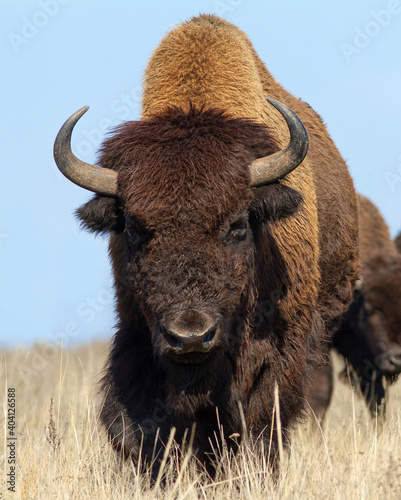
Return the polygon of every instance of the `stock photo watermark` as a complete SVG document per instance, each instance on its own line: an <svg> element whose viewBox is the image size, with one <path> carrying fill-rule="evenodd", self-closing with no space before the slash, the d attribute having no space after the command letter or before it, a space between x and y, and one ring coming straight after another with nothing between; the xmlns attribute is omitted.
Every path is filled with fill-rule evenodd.
<svg viewBox="0 0 401 500"><path fill-rule="evenodd" d="M23 380L29 380L37 375L48 367L49 363L53 361L59 354L60 350L68 347L71 341L83 333L83 329L82 322L88 325L106 308L113 304L114 298L112 291L108 289L102 289L93 297L89 297L85 300L79 303L75 310L76 314L82 321L70 321L65 324L62 331L52 332L47 335L47 342L34 347L29 358L29 363L22 364L19 368L19 372Z"/></svg>
<svg viewBox="0 0 401 500"><path fill-rule="evenodd" d="M3 243L8 237L8 235L4 233L0 233L0 248Z"/></svg>
<svg viewBox="0 0 401 500"><path fill-rule="evenodd" d="M15 53L19 52L48 25L51 20L58 15L61 7L69 3L72 0L39 0L38 4L38 9L30 16L24 16L21 20L21 25L17 31L12 31L7 34L7 37Z"/></svg>
<svg viewBox="0 0 401 500"><path fill-rule="evenodd" d="M17 465L16 452L17 445L16 422L16 389L10 386L7 390L7 402L6 409L7 407L6 428L6 456L5 458L7 466L7 479L6 483L8 492L16 493L16 469Z"/></svg>
<svg viewBox="0 0 401 500"><path fill-rule="evenodd" d="M133 117L133 113L132 112L139 109L141 100L142 87L138 84L128 92L121 93L116 99L111 102L110 108L113 118L109 118L105 117L100 120L98 126L89 130L85 128L81 131L84 138L79 141L76 146L76 150L80 156L86 156L93 153L100 143L106 134L115 123L115 119L123 121Z"/></svg>
<svg viewBox="0 0 401 500"><path fill-rule="evenodd" d="M397 187L399 187L401 183L401 154L398 158L399 165L398 163L398 165L397 172L387 171L384 174L385 179L387 183L387 184L392 192L395 192Z"/></svg>
<svg viewBox="0 0 401 500"><path fill-rule="evenodd" d="M353 57L359 54L376 38L390 25L394 18L394 16L401 14L401 0L390 0L387 4L386 8L379 10L372 10L370 13L370 20L365 23L362 27L358 26L354 27L354 31L352 43L346 42L342 42L340 45L341 50L348 64L352 61Z"/></svg>
<svg viewBox="0 0 401 500"><path fill-rule="evenodd" d="M223 16L229 12L231 12L235 10L235 8L242 4L244 0L214 0L213 3L213 8L217 15Z"/></svg>
<svg viewBox="0 0 401 500"><path fill-rule="evenodd" d="M81 137L74 148L79 156L84 158L94 154L98 148L105 136L116 124L116 120L124 121L132 118L135 112L139 110L141 101L142 91L141 85L137 85L127 92L123 92L115 99L110 103L110 115L107 117L103 116L99 121L97 126L91 129L85 128L80 129ZM59 182L64 182L64 177L59 170L53 161L51 166L54 173ZM0 241L1 243L1 234Z"/></svg>

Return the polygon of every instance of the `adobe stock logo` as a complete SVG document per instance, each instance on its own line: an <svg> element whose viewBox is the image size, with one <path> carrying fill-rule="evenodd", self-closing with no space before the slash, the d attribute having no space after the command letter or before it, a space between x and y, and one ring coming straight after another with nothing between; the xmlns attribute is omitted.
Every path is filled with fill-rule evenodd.
<svg viewBox="0 0 401 500"><path fill-rule="evenodd" d="M384 172L384 176L387 183L387 184L392 192L396 192L396 187L400 185L401 183L401 156L399 156L398 159L399 163L398 167L397 172L393 172L388 170Z"/></svg>
<svg viewBox="0 0 401 500"><path fill-rule="evenodd" d="M387 5L386 9L375 11L373 10L370 12L371 16L371 20L366 23L362 28L358 26L354 28L354 32L353 43L342 42L340 45L341 50L348 64L350 63L353 57L359 54L370 44L372 40L380 35L385 28L389 26L395 16L401 13L401 0L390 0Z"/></svg>
<svg viewBox="0 0 401 500"><path fill-rule="evenodd" d="M40 8L29 17L23 17L21 26L19 32L8 32L7 37L13 48L16 53L20 52L21 48L25 47L31 40L37 36L41 29L48 25L50 19L55 17L60 12L60 6L67 4L72 0L39 0L38 5Z"/></svg>
<svg viewBox="0 0 401 500"><path fill-rule="evenodd" d="M217 15L222 16L224 16L227 12L231 12L235 10L235 8L242 4L244 0L214 0L213 5L215 11Z"/></svg>

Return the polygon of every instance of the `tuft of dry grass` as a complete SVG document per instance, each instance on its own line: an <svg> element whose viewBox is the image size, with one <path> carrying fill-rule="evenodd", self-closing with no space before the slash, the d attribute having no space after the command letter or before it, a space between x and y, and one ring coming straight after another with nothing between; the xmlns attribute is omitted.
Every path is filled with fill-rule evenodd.
<svg viewBox="0 0 401 500"><path fill-rule="evenodd" d="M119 462L97 422L97 385L107 352L106 344L97 342L74 349L50 351L46 346L36 345L29 349L19 349L1 352L0 371L0 384L2 401L1 424L1 457L0 498L45 499L110 499L234 499L313 499L318 498L341 499L399 499L401 489L401 381L391 386L387 418L384 424L371 419L362 400L346 385L337 381L333 400L323 430L310 423L299 424L293 429L290 450L284 451L278 481L273 483L260 443L249 441L242 445L238 454L232 457L226 449L216 449L216 460L219 465L215 481L208 481L188 452L182 456L172 436L163 467L164 479L160 477L157 485L151 489L149 475L138 475L132 464ZM15 388L16 397L17 471L17 490L15 494L7 491L7 388ZM188 450L192 437L188 436Z"/></svg>

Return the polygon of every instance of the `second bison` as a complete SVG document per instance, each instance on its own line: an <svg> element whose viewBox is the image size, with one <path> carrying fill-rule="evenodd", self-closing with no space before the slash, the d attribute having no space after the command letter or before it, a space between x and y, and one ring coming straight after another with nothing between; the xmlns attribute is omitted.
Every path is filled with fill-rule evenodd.
<svg viewBox="0 0 401 500"><path fill-rule="evenodd" d="M391 238L388 227L376 206L368 199L359 195L360 254L361 260L361 279L358 284L354 299L342 326L333 339L333 347L348 360L355 373L356 378L372 413L384 410L386 395L386 385L394 379L401 371L401 256L398 252L395 243Z"/></svg>

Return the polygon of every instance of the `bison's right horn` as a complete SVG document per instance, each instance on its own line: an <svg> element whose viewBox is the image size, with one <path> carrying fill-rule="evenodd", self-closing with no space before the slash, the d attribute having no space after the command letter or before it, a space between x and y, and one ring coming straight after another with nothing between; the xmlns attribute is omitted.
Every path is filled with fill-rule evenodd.
<svg viewBox="0 0 401 500"><path fill-rule="evenodd" d="M283 177L299 166L307 154L309 143L308 135L302 123L295 113L283 104L272 98L268 97L265 99L270 103L281 113L285 120L289 129L290 135L290 142L286 148L271 155L253 161L250 166L251 182L251 186L256 187L270 183Z"/></svg>
<svg viewBox="0 0 401 500"><path fill-rule="evenodd" d="M64 124L61 128L56 138L54 145L54 159L60 171L70 180L81 187L102 195L113 196L117 196L117 171L88 164L76 158L71 149L71 137L73 129L79 119L90 107L85 106L73 114Z"/></svg>

